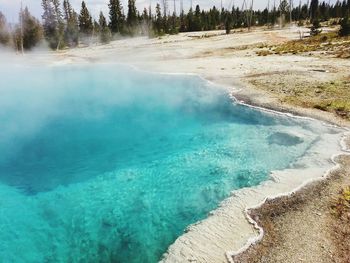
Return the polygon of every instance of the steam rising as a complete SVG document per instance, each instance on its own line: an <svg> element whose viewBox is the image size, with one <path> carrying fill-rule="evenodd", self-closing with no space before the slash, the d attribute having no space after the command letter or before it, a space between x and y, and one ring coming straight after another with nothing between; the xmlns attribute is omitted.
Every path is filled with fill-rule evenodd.
<svg viewBox="0 0 350 263"><path fill-rule="evenodd" d="M149 74L111 64L67 65L55 66L38 60L30 62L32 55L18 56L2 54L0 73L0 201L0 259L6 262L68 262L72 260L78 262L157 262L170 244L181 234L187 226L202 219L235 189L257 185L267 179L270 171L287 167L306 152L319 138L319 133L326 134L330 132L327 128L313 127L308 121L298 121L253 110L233 103L222 89L208 85L204 81L192 76L173 76Z"/></svg>
<svg viewBox="0 0 350 263"><path fill-rule="evenodd" d="M1 131L0 138L0 150L15 153L23 140L32 137L45 126L56 119L72 116L79 116L85 119L103 119L108 111L113 107L128 111L139 107L140 111L137 116L133 115L131 121L141 129L161 129L162 124L148 116L145 112L156 110L167 112L178 110L184 111L185 114L198 114L202 111L210 111L210 107L215 106L218 98L209 94L204 90L200 90L190 87L195 85L190 78L176 79L172 89L163 89L164 82L168 82L168 77L142 74L136 74L132 79L124 77L131 73L127 70L112 65L105 67L106 71L95 71L95 67L87 66L83 67L71 66L47 66L24 64L32 57L27 55L23 57L2 52L2 62L0 66L1 78L0 93L0 127ZM189 88L179 92L178 87L184 87L184 81ZM116 116L116 121L121 120L124 116ZM171 120L174 124L177 120ZM116 76L114 72L119 72Z"/></svg>

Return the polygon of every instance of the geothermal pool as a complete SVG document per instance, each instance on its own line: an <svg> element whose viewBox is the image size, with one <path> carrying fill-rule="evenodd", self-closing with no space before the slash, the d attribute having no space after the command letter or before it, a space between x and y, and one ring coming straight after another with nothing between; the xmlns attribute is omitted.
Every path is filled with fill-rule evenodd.
<svg viewBox="0 0 350 263"><path fill-rule="evenodd" d="M157 262L170 244L191 224L207 217L210 212L235 189L257 185L268 179L271 171L291 167L296 160L304 155L318 139L320 134L333 131L312 121L290 118L256 110L237 104L229 98L225 89L212 86L195 76L173 76L152 74L110 64L89 66L13 66L1 67L0 78L0 262Z"/></svg>

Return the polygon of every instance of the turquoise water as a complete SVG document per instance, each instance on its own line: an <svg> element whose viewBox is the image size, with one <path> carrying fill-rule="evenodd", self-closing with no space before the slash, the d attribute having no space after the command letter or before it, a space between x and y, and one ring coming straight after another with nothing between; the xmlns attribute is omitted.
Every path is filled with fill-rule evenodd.
<svg viewBox="0 0 350 263"><path fill-rule="evenodd" d="M0 262L157 262L170 244L191 224L206 217L232 190L256 185L267 179L270 171L288 167L318 139L317 133L308 122L261 112L234 103L223 89L211 86L197 77L189 76L170 76L145 73L114 65L89 66L26 67L16 66L1 67L0 75Z"/></svg>

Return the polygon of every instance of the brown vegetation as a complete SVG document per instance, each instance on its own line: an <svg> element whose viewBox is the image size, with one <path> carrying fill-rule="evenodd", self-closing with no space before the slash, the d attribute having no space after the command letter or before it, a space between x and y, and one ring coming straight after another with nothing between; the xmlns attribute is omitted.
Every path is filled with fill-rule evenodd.
<svg viewBox="0 0 350 263"><path fill-rule="evenodd" d="M273 72L256 76L258 75L253 75L249 76L251 84L277 96L282 103L285 103L306 108L313 108L333 113L343 119L350 120L350 78L348 77L339 78L337 77L332 80L324 80L310 77L310 72L306 71L306 72L301 71L299 72L289 71L291 72ZM314 73L323 73L327 70L315 68L313 69ZM293 82L293 86L289 84ZM272 81L274 79L278 81Z"/></svg>
<svg viewBox="0 0 350 263"><path fill-rule="evenodd" d="M341 58L350 58L350 37L339 37L337 32L329 32L331 33L326 33L299 40L294 40L278 45L265 47L261 47L262 50L257 50L255 54L262 55L270 55L277 54L275 55L290 54L301 54L306 53L308 56L310 52L314 52L318 51L330 56Z"/></svg>
<svg viewBox="0 0 350 263"><path fill-rule="evenodd" d="M332 206L334 216L332 222L333 231L333 235L338 254L342 262L350 262L350 242L349 244L350 236L350 186L344 188L340 191L338 196L335 200Z"/></svg>

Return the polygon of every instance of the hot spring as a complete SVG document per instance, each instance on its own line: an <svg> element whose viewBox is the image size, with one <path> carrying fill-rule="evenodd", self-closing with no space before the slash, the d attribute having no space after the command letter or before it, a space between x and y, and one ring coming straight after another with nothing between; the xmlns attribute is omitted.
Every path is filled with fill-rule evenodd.
<svg viewBox="0 0 350 263"><path fill-rule="evenodd" d="M312 121L297 119L252 109L238 104L229 97L227 90L213 86L195 76L172 76L146 73L111 64L100 65L54 66L50 67L32 66L9 66L1 68L0 77L0 262L157 262L170 244L191 224L203 219L236 189L255 186L268 179L271 171L292 167L294 162L303 156L318 139L320 134L333 132L328 128Z"/></svg>

